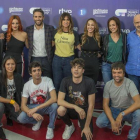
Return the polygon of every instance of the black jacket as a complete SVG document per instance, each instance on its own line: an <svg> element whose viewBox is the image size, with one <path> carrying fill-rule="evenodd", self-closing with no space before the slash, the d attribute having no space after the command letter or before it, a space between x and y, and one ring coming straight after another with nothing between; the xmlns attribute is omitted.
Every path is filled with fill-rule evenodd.
<svg viewBox="0 0 140 140"><path fill-rule="evenodd" d="M106 59L108 51L108 46L109 38L109 34L108 34L104 36L103 36L101 40L101 48L103 55L103 61L106 61ZM124 58L122 58L124 65L126 62L126 51L127 39L127 35L124 33L120 33L122 34L123 48L123 53L122 57Z"/></svg>
<svg viewBox="0 0 140 140"><path fill-rule="evenodd" d="M16 73L14 73L14 80L16 88L16 92L14 96L15 96L15 100L19 105L20 107L21 105L21 100L22 92L24 84L23 79L20 74ZM0 96L6 98L7 96L7 89L4 84L3 82L2 84L2 80L1 75L3 73L0 73Z"/></svg>

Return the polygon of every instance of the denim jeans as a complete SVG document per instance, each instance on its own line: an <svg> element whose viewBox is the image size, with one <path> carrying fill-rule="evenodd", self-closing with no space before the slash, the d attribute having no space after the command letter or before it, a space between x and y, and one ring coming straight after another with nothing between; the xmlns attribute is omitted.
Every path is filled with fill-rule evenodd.
<svg viewBox="0 0 140 140"><path fill-rule="evenodd" d="M61 82L64 77L71 76L71 68L70 61L74 59L74 56L66 57L60 57L56 55L55 55L53 59L52 65L53 73L53 80L57 95L60 87Z"/></svg>
<svg viewBox="0 0 140 140"><path fill-rule="evenodd" d="M111 64L104 62L102 62L102 75L104 82L105 85L108 81L112 80L112 73L111 68Z"/></svg>
<svg viewBox="0 0 140 140"><path fill-rule="evenodd" d="M31 62L37 61L40 62L41 66L42 64L42 68L43 72L42 70L42 76L46 76L50 78L52 78L52 73L51 66L49 62L47 57L31 57Z"/></svg>
<svg viewBox="0 0 140 140"><path fill-rule="evenodd" d="M55 129L54 128L54 125L57 113L57 109L58 107L57 103L54 103L49 106L44 108L37 111L36 113L41 114L39 115L49 114L49 123L48 127L51 128ZM19 118L17 118L19 122L25 124L27 123L32 124L36 124L37 122L33 117L29 117L23 110L18 117ZM29 107L27 108L31 109L36 107L40 105L38 104L31 104L27 106Z"/></svg>
<svg viewBox="0 0 140 140"><path fill-rule="evenodd" d="M128 74L128 78L133 81L137 88L140 93L140 76L137 76Z"/></svg>
<svg viewBox="0 0 140 140"><path fill-rule="evenodd" d="M137 138L139 129L140 127L140 109L138 109L133 112L123 117L123 121L128 121L126 122L132 123L132 126L130 130L129 131L128 138L133 139L131 140L135 140ZM100 128L102 128L106 127L111 129L111 125L109 120L105 113L106 112L102 112L99 116L96 121L96 125ZM112 115L114 119L115 120L119 114L121 112L125 110L126 109L122 109L111 107L110 107L112 114Z"/></svg>

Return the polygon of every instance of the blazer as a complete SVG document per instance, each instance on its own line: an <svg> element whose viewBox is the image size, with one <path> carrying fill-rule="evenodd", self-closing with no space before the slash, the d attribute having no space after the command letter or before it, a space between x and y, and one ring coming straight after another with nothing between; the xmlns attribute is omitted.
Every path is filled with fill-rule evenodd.
<svg viewBox="0 0 140 140"><path fill-rule="evenodd" d="M45 34L45 47L47 54L48 60L51 66L52 62L52 61L54 54L54 47L52 47L52 43L53 35L54 28L53 26L44 24ZM32 25L28 27L27 26L26 30L28 37L29 48L28 59L28 63L30 64L32 53L33 55L33 46L34 48L33 41L34 27L34 25Z"/></svg>

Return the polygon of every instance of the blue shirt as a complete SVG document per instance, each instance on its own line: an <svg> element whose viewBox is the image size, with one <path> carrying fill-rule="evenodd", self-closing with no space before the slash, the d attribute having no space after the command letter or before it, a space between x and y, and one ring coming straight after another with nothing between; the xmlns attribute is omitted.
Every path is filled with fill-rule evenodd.
<svg viewBox="0 0 140 140"><path fill-rule="evenodd" d="M134 31L130 32L127 37L127 49L128 57L126 65L126 73L132 75L140 76L140 38L137 34L135 29Z"/></svg>

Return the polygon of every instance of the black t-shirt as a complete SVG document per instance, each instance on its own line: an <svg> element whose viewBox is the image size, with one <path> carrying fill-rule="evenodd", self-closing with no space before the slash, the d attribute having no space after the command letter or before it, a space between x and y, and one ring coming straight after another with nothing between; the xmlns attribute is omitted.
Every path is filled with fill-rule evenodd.
<svg viewBox="0 0 140 140"><path fill-rule="evenodd" d="M66 95L65 100L70 103L74 104L83 108L88 108L88 95L90 95L96 93L96 90L94 82L92 79L85 76L84 75L82 80L81 83L77 84L76 84L72 81L72 77L67 77L62 80L59 91L65 93Z"/></svg>

